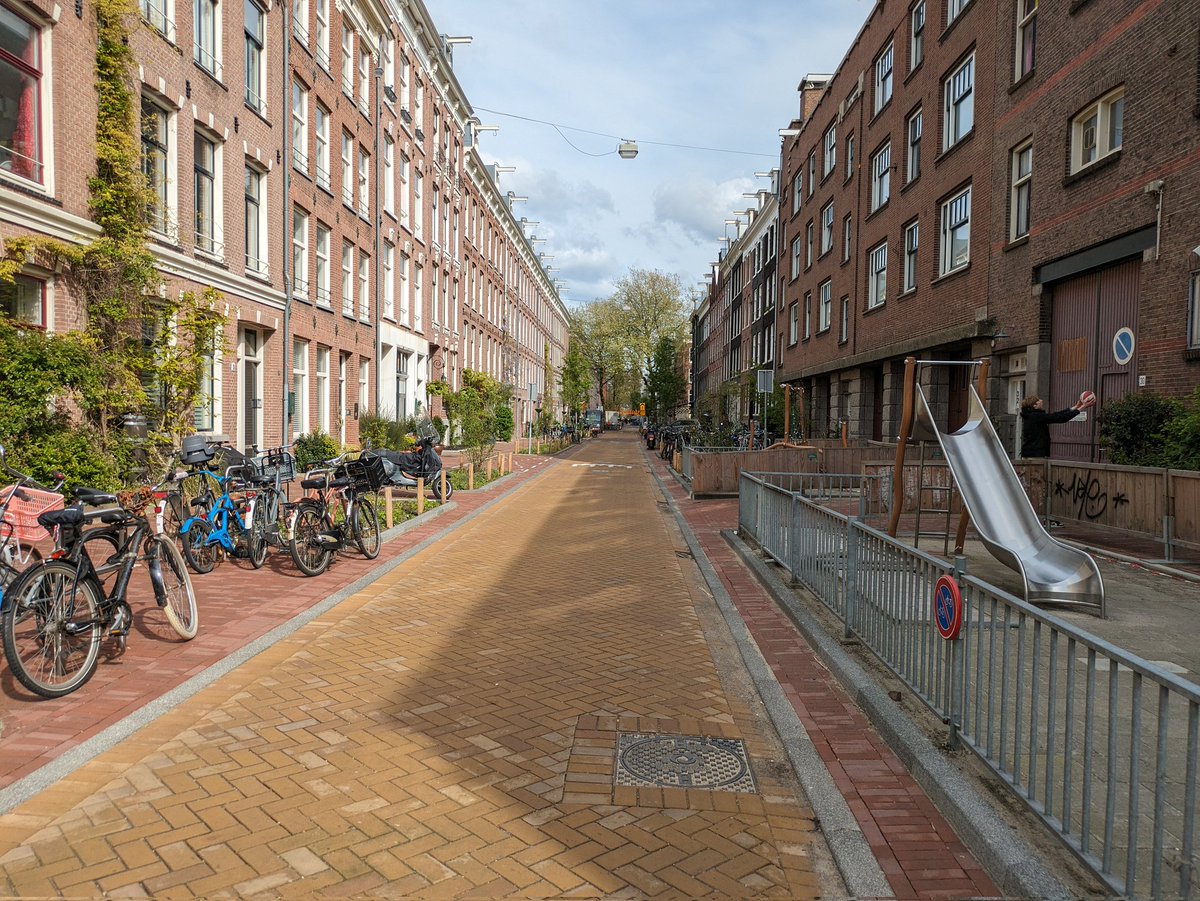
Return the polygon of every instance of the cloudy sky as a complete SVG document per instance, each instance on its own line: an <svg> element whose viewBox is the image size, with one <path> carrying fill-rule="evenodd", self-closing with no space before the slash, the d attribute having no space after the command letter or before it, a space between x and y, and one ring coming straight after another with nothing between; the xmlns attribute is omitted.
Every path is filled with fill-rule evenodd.
<svg viewBox="0 0 1200 901"><path fill-rule="evenodd" d="M723 220L754 202L742 195L770 185L753 174L779 166L779 134L798 113L797 85L807 73L832 73L867 16L872 0L574 0L425 0L441 33L473 36L473 43L454 47L454 69L481 122L500 126L499 132L480 135L480 151L485 160L517 169L501 175L501 187L530 199L513 207L518 215L540 223L529 231L547 240L537 248L552 257L569 305L608 296L616 280L635 267L678 274L689 291L703 278L722 245ZM637 141L640 151L635 161L622 160L615 151L621 138Z"/></svg>

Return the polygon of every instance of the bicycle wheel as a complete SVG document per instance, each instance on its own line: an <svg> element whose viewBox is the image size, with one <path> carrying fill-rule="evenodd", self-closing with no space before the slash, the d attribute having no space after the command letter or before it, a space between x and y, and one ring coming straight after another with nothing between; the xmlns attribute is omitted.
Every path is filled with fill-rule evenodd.
<svg viewBox="0 0 1200 901"><path fill-rule="evenodd" d="M183 498L178 491L171 491L165 496L162 515L162 533L174 539L178 536L181 528L186 519L184 512Z"/></svg>
<svg viewBox="0 0 1200 901"><path fill-rule="evenodd" d="M198 616L194 590L182 555L173 541L163 534L153 538L153 547L157 552L161 582L165 603L164 610L168 623L181 638L191 640L198 632Z"/></svg>
<svg viewBox="0 0 1200 901"><path fill-rule="evenodd" d="M218 552L217 546L205 544L212 529L211 524L205 520L196 519L192 522L187 532L181 535L182 539L183 555L189 567L199 574L205 574L211 572L216 564Z"/></svg>
<svg viewBox="0 0 1200 901"><path fill-rule="evenodd" d="M332 555L331 551L321 540L322 533L326 528L322 509L317 503L300 503L296 511L291 532L289 548L294 563L305 575L314 576L321 574L327 568Z"/></svg>
<svg viewBox="0 0 1200 901"><path fill-rule="evenodd" d="M22 573L8 588L4 614L0 621L5 656L14 675L23 686L42 697L53 698L70 694L88 681L96 669L102 637L102 626L99 609L100 595L91 580L77 581L76 567L64 561L51 561Z"/></svg>
<svg viewBox="0 0 1200 901"><path fill-rule="evenodd" d="M260 569L265 563L268 552L268 543L264 518L257 509L249 533L245 536L248 546L248 557L253 568Z"/></svg>
<svg viewBox="0 0 1200 901"><path fill-rule="evenodd" d="M374 506L370 500L364 497L358 499L353 509L350 527L350 532L360 552L368 559L374 559L380 554L381 542L380 530L377 514Z"/></svg>

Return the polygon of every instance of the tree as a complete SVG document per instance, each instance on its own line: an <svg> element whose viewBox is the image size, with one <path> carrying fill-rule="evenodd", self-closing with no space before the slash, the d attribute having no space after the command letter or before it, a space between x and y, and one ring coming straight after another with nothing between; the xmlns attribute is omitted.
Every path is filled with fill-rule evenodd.
<svg viewBox="0 0 1200 901"><path fill-rule="evenodd" d="M671 417L679 403L683 400L685 392L685 379L676 367L677 355L676 343L669 335L663 335L658 340L645 378L648 401L648 411L653 418L666 419Z"/></svg>
<svg viewBox="0 0 1200 901"><path fill-rule="evenodd" d="M598 300L578 308L570 314L570 326L572 337L578 339L580 352L592 377L602 407L608 406L614 374L622 370L626 357L626 344L619 311L612 301Z"/></svg>
<svg viewBox="0 0 1200 901"><path fill-rule="evenodd" d="M611 300L619 314L620 328L631 356L631 362L640 371L647 372L660 341L664 336L677 344L683 337L687 321L683 289L678 277L657 271L631 269L627 276L618 281L615 292Z"/></svg>
<svg viewBox="0 0 1200 901"><path fill-rule="evenodd" d="M468 369L462 372L462 387L457 391L451 391L445 381L431 383L428 392L442 397L448 420L457 431L469 458L477 469L481 467L492 452L498 435L506 428L511 435L511 412L507 418L501 411L506 411L512 395L512 388L499 382L488 374ZM446 433L452 433L449 424Z"/></svg>
<svg viewBox="0 0 1200 901"><path fill-rule="evenodd" d="M589 391L589 369L581 349L581 341L578 336L572 335L560 375L559 387L563 403L570 410L577 411L586 403Z"/></svg>

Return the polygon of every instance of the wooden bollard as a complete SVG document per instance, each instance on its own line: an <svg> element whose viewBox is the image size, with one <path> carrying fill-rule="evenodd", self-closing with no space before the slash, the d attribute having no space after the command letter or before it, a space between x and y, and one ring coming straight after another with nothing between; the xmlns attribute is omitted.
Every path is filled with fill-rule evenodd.
<svg viewBox="0 0 1200 901"><path fill-rule="evenodd" d="M474 490L474 466L472 461L468 461L468 490Z"/></svg>
<svg viewBox="0 0 1200 901"><path fill-rule="evenodd" d="M489 457L487 461L486 470L486 476L488 481L490 482L492 478L493 472L493 458Z"/></svg>
<svg viewBox="0 0 1200 901"><path fill-rule="evenodd" d="M391 529L394 523L393 494L392 488L389 486L385 488L384 496L385 498L385 519L387 528Z"/></svg>
<svg viewBox="0 0 1200 901"><path fill-rule="evenodd" d="M424 503L425 499L424 494L424 481L423 477L418 477L416 488L416 502L417 514L420 515L424 512Z"/></svg>
<svg viewBox="0 0 1200 901"><path fill-rule="evenodd" d="M444 467L440 472L439 476L440 480L440 495L444 504L447 493L447 475Z"/></svg>

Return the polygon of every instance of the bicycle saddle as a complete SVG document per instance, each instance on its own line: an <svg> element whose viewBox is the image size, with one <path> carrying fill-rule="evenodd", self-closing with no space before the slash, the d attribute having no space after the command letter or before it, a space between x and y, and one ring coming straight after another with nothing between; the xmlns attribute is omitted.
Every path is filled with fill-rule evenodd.
<svg viewBox="0 0 1200 901"><path fill-rule="evenodd" d="M44 512L37 517L37 522L44 528L49 530L59 526L75 526L83 522L84 516L82 506L77 505L61 509Z"/></svg>
<svg viewBox="0 0 1200 901"><path fill-rule="evenodd" d="M115 495L84 487L77 487L72 491L75 498L85 504L93 506L98 506L117 503L117 499Z"/></svg>

